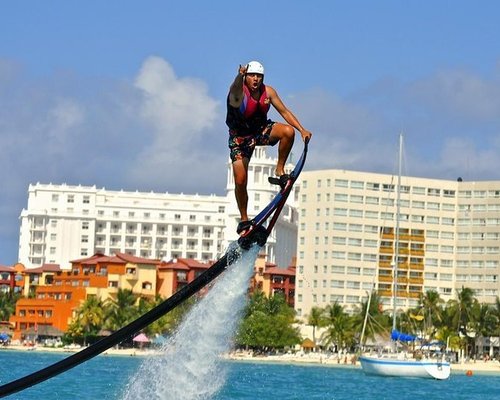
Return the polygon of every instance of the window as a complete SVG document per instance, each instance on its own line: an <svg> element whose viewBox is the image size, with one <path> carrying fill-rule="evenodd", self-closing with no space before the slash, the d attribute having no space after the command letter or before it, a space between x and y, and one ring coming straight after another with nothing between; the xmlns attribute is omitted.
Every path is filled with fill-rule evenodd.
<svg viewBox="0 0 500 400"><path fill-rule="evenodd" d="M427 205L427 209L432 210L439 210L440 208L440 204L435 202L428 202Z"/></svg>
<svg viewBox="0 0 500 400"><path fill-rule="evenodd" d="M339 216L347 216L347 209L345 208L334 208L333 213L334 215Z"/></svg>
<svg viewBox="0 0 500 400"><path fill-rule="evenodd" d="M69 194L67 197L67 203L74 203L74 198L76 197L72 194Z"/></svg>
<svg viewBox="0 0 500 400"><path fill-rule="evenodd" d="M365 203L367 204L371 204L378 205L379 203L379 199L378 197L368 196L365 199Z"/></svg>
<svg viewBox="0 0 500 400"><path fill-rule="evenodd" d="M335 202L336 201L343 202L347 202L348 200L348 195L346 194L336 193L334 197Z"/></svg>

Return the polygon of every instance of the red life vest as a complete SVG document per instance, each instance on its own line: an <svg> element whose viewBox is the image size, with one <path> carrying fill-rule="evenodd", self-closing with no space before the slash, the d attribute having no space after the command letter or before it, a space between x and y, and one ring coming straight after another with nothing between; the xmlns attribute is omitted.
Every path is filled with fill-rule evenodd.
<svg viewBox="0 0 500 400"><path fill-rule="evenodd" d="M261 94L258 100L256 100L252 97L248 88L246 85L243 85L244 97L241 105L240 106L240 111L244 117L248 119L252 117L256 112L263 114L267 116L267 114L270 108L270 100L267 95L266 86L262 83L260 90L261 90Z"/></svg>
<svg viewBox="0 0 500 400"><path fill-rule="evenodd" d="M243 99L241 105L237 108L231 106L229 102L229 95L227 101L227 110L226 123L228 126L232 135L242 136L260 133L267 123L268 123L267 114L270 108L270 100L267 94L265 85L263 83L260 89L261 94L258 100L255 100L251 95L249 90L246 85L243 85Z"/></svg>

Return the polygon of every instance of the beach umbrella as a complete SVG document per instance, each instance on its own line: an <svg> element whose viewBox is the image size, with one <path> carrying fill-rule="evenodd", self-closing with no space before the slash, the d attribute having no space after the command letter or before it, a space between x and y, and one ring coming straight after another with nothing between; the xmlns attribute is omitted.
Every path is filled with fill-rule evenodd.
<svg viewBox="0 0 500 400"><path fill-rule="evenodd" d="M311 339L307 338L302 342L301 346L303 349L308 350L314 349L316 346L316 345Z"/></svg>
<svg viewBox="0 0 500 400"><path fill-rule="evenodd" d="M39 335L37 336L58 337L62 337L64 334L64 332L50 325L39 325L36 327L31 327L21 332L25 335L28 336L34 336Z"/></svg>
<svg viewBox="0 0 500 400"><path fill-rule="evenodd" d="M143 333L141 333L139 334L133 338L134 343L135 342L142 343L146 343L150 342L149 338Z"/></svg>

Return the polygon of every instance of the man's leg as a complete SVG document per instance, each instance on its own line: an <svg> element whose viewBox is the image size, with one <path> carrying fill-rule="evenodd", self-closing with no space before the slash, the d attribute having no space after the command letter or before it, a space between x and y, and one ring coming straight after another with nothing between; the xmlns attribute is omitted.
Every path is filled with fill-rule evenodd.
<svg viewBox="0 0 500 400"><path fill-rule="evenodd" d="M285 174L285 164L287 160L293 145L295 136L295 132L293 127L287 124L279 123L275 123L272 127L270 135L270 144L276 144L279 140L278 155L278 160L275 171L275 175L280 176Z"/></svg>
<svg viewBox="0 0 500 400"><path fill-rule="evenodd" d="M249 160L248 158L242 158L238 159L232 163L233 168L233 172L235 184L235 195L237 203L241 218L241 221L248 221L247 207L248 203L247 182L247 176Z"/></svg>

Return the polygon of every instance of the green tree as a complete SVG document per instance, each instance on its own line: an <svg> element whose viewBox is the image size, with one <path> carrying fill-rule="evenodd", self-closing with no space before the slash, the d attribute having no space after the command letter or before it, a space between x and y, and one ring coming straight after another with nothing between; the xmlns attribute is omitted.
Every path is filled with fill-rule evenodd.
<svg viewBox="0 0 500 400"><path fill-rule="evenodd" d="M73 335L76 337L82 335L85 346L89 337L96 336L103 325L105 316L103 302L95 296L89 296L76 311L76 317L68 330Z"/></svg>
<svg viewBox="0 0 500 400"><path fill-rule="evenodd" d="M315 344L317 344L316 339L316 328L319 327L323 326L324 322L324 309L320 307L316 306L312 307L310 312L308 316L308 325L312 326L313 330L313 337L312 339Z"/></svg>
<svg viewBox="0 0 500 400"><path fill-rule="evenodd" d="M8 321L9 319L15 312L16 303L20 296L19 294L14 294L10 291L6 293L0 291L0 321Z"/></svg>
<svg viewBox="0 0 500 400"><path fill-rule="evenodd" d="M111 298L105 301L106 311L106 321L104 325L105 328L114 331L119 329L136 319L139 315L139 310L137 306L138 296L128 289L118 289L116 298Z"/></svg>
<svg viewBox="0 0 500 400"><path fill-rule="evenodd" d="M339 349L353 346L354 340L353 321L338 302L326 306L323 316L323 324L327 327L321 338L323 345L328 347L335 344Z"/></svg>
<svg viewBox="0 0 500 400"><path fill-rule="evenodd" d="M300 343L300 336L297 328L292 327L295 317L295 311L287 304L283 295L279 294L267 299L261 291L256 291L250 298L244 312L244 317L241 323L236 336L236 343L241 346L246 346L251 348L263 350L270 349L281 349L292 346Z"/></svg>
<svg viewBox="0 0 500 400"><path fill-rule="evenodd" d="M170 334L175 330L189 310L190 310L196 300L192 297L147 326L144 331L147 335L152 336L158 334L164 335L165 334ZM155 299L153 300L141 298L139 301L139 313L141 316L166 300L157 295Z"/></svg>
<svg viewBox="0 0 500 400"><path fill-rule="evenodd" d="M362 301L359 309L354 314L352 318L352 329L360 335L364 324L365 316L367 316L367 322L363 341L369 338L374 339L376 334L390 331L392 323L390 316L383 311L383 305L381 297L377 291L372 291L369 309L368 308L368 298L366 301Z"/></svg>
<svg viewBox="0 0 500 400"><path fill-rule="evenodd" d="M434 290L428 290L425 294L421 294L420 299L420 305L423 309L424 314L425 318L425 333L430 336L432 336L435 326L440 326L442 322L442 306L444 302L441 298L438 292Z"/></svg>
<svg viewBox="0 0 500 400"><path fill-rule="evenodd" d="M462 347L467 355L471 354L474 348L473 343L473 338L475 331L473 312L477 300L474 296L474 291L471 289L462 287L462 289L458 291L456 300L450 300L448 303L449 310L447 310L448 314L448 322L452 328L453 326L462 338Z"/></svg>

